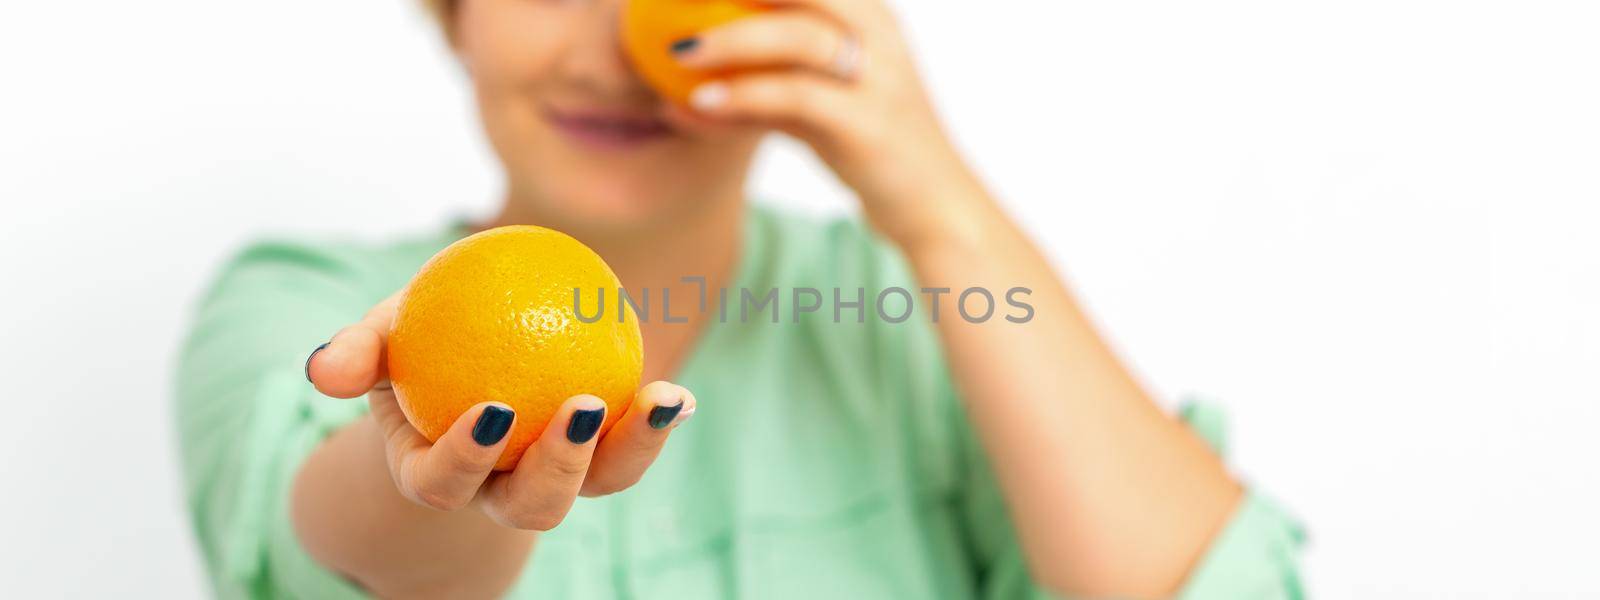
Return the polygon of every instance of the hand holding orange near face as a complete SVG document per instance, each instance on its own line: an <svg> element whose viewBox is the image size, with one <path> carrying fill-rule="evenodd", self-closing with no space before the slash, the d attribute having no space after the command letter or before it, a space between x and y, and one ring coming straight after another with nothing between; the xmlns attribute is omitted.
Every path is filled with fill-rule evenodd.
<svg viewBox="0 0 1600 600"><path fill-rule="evenodd" d="M621 13L621 44L642 79L675 106L674 118L698 125L760 126L784 131L808 143L840 178L860 195L867 217L891 238L916 237L932 216L958 213L933 205L945 191L977 183L947 137L926 94L894 15L882 0L627 0Z"/></svg>
<svg viewBox="0 0 1600 600"><path fill-rule="evenodd" d="M621 30L624 48L642 78L668 100L687 105L695 88L710 81L721 73L690 68L680 64L674 51L690 43L703 31L764 11L766 6L749 0L629 0L622 12Z"/></svg>

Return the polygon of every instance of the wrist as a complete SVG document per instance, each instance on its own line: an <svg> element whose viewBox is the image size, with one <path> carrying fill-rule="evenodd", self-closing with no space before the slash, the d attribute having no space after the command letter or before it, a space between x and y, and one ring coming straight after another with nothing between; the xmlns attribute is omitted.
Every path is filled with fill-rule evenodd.
<svg viewBox="0 0 1600 600"><path fill-rule="evenodd" d="M993 238L999 210L975 176L964 169L945 171L943 176L922 178L915 186L908 186L898 200L866 206L868 215L882 234L909 258L931 251L974 251L983 249ZM890 206L893 210L881 210Z"/></svg>

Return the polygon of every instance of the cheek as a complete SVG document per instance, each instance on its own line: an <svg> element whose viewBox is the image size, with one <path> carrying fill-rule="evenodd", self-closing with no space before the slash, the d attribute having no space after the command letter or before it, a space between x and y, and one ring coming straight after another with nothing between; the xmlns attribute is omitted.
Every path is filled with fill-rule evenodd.
<svg viewBox="0 0 1600 600"><path fill-rule="evenodd" d="M566 20L560 11L541 10L538 3L478 0L463 3L458 17L459 51L477 86L482 90L494 91L529 87L550 76L573 28L563 26Z"/></svg>

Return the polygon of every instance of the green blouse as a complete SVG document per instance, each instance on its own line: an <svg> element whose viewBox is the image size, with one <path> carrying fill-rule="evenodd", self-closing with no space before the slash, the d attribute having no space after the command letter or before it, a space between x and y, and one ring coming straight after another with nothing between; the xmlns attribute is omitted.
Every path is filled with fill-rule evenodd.
<svg viewBox="0 0 1600 600"><path fill-rule="evenodd" d="M564 523L541 538L511 598L1046 598L1031 581L996 484L955 395L938 339L924 316L890 324L868 306L863 324L849 311L835 324L830 296L824 310L792 323L786 299L782 319L714 320L675 380L696 392L700 405L696 418L677 431L641 482L621 494L578 501ZM179 366L176 407L191 519L216 590L223 597L359 598L360 590L312 560L298 544L287 514L287 490L301 462L321 439L365 413L365 401L324 398L303 379L303 362L312 348L407 282L426 259L467 232L460 226L388 244L275 241L252 245L228 265L199 305ZM903 260L856 221L800 218L759 207L751 209L735 290L804 288L855 290L916 289ZM1260 497L1249 494L1184 586L1183 598L1298 598L1302 595L1293 558L1302 537L1296 524ZM1184 416L1206 438L1220 445L1219 418L1205 407L1190 405ZM676 315L695 303L673 299Z"/></svg>

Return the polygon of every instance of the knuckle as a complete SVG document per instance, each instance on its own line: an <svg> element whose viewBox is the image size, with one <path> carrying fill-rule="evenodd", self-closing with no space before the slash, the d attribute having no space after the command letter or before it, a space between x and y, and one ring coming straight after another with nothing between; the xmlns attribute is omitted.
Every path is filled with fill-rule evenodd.
<svg viewBox="0 0 1600 600"><path fill-rule="evenodd" d="M788 95L791 108L795 113L806 115L825 114L821 96L812 92L807 88L797 86Z"/></svg>
<svg viewBox="0 0 1600 600"><path fill-rule="evenodd" d="M735 97L743 104L759 108L769 108L775 103L772 87L768 81L763 79L744 82L735 88Z"/></svg>
<svg viewBox="0 0 1600 600"><path fill-rule="evenodd" d="M571 478L583 476L588 472L589 460L582 455L566 454L561 456L553 456L548 459L547 465L552 473L563 478Z"/></svg>
<svg viewBox="0 0 1600 600"><path fill-rule="evenodd" d="M707 47L718 46L723 52L734 53L757 52L767 51L772 47L771 36L765 34L758 28L758 24L741 24L737 22L720 31L714 31L707 35L708 40ZM715 43L710 42L714 39Z"/></svg>
<svg viewBox="0 0 1600 600"><path fill-rule="evenodd" d="M551 513L548 511L519 512L510 519L512 526L518 529L537 531L549 531L559 526L564 519L564 515Z"/></svg>
<svg viewBox="0 0 1600 600"><path fill-rule="evenodd" d="M813 57L818 66L826 66L832 63L840 45L844 43L839 34L818 28L810 30L805 37L804 44L811 49L815 56Z"/></svg>
<svg viewBox="0 0 1600 600"><path fill-rule="evenodd" d="M342 327L335 332L331 339L338 338L342 336L348 335L355 331L360 327L356 324L350 324Z"/></svg>
<svg viewBox="0 0 1600 600"><path fill-rule="evenodd" d="M748 95L750 104L756 107L758 111L768 116L776 118L791 118L797 115L802 107L795 91L790 87L775 81L763 81L749 87Z"/></svg>
<svg viewBox="0 0 1600 600"><path fill-rule="evenodd" d="M668 381L658 380L645 385L641 391L645 395L654 395L671 393L676 386Z"/></svg>
<svg viewBox="0 0 1600 600"><path fill-rule="evenodd" d="M669 401L678 396L678 387L674 384L664 381L655 381L641 388L638 398L640 402L664 401Z"/></svg>
<svg viewBox="0 0 1600 600"><path fill-rule="evenodd" d="M652 429L647 431L641 431L624 437L623 449L631 456L653 457L665 443L669 431Z"/></svg>
<svg viewBox="0 0 1600 600"><path fill-rule="evenodd" d="M806 108L806 101L802 94L794 86L787 86L775 83L769 87L768 93L775 105L779 106L783 112L791 116L803 114Z"/></svg>
<svg viewBox="0 0 1600 600"><path fill-rule="evenodd" d="M460 509L471 499L457 490L453 490L438 478L428 477L419 472L421 465L419 460L409 460L399 465L395 478L403 496L420 505L441 511L450 512Z"/></svg>
<svg viewBox="0 0 1600 600"><path fill-rule="evenodd" d="M631 474L617 475L602 477L585 483L582 494L587 497L600 497L620 492L629 489L640 481L642 473L632 473Z"/></svg>
<svg viewBox="0 0 1600 600"><path fill-rule="evenodd" d="M451 512L461 509L466 503L466 499L462 495L453 493L436 485L425 485L413 490L411 496L413 501L433 509L447 512Z"/></svg>
<svg viewBox="0 0 1600 600"><path fill-rule="evenodd" d="M580 492L580 496L586 498L599 498L611 495L623 490L621 489L614 489L595 485L591 486L586 484Z"/></svg>
<svg viewBox="0 0 1600 600"><path fill-rule="evenodd" d="M487 469L482 457L472 455L466 452L450 452L441 457L440 467L451 473L476 473Z"/></svg>

